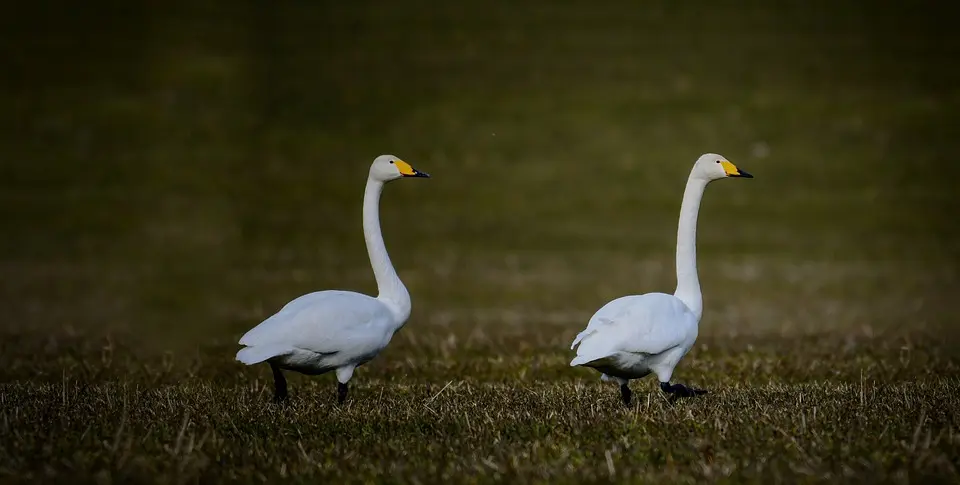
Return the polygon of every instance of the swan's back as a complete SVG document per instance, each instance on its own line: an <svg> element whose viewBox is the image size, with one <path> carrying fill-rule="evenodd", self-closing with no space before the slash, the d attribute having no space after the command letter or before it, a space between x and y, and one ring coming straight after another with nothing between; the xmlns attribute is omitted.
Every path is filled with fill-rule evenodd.
<svg viewBox="0 0 960 485"><path fill-rule="evenodd" d="M279 311L246 333L239 341L240 345L257 346L284 344L320 353L336 352L352 345L369 345L384 337L388 340L392 334L393 316L388 307L378 299L355 292L335 290L308 293L289 302Z"/></svg>
<svg viewBox="0 0 960 485"><path fill-rule="evenodd" d="M576 337L571 348L577 347L577 355L590 358L606 356L619 351L655 355L675 347L689 347L695 341L697 334L697 318L682 301L673 295L662 293L646 293L648 294L624 296L611 301L598 310L589 321L587 328Z"/></svg>

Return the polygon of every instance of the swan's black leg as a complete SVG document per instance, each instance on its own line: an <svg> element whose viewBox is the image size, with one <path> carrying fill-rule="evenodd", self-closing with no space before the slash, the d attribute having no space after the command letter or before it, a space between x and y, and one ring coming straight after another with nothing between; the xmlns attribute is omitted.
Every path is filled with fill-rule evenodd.
<svg viewBox="0 0 960 485"><path fill-rule="evenodd" d="M675 398L682 397L692 397L697 395L706 394L707 390L692 388L688 387L682 384L671 384L668 382L661 382L660 384L661 390Z"/></svg>
<svg viewBox="0 0 960 485"><path fill-rule="evenodd" d="M628 383L624 382L620 387L622 400L624 405L629 406L631 403L632 391L628 388Z"/></svg>
<svg viewBox="0 0 960 485"><path fill-rule="evenodd" d="M271 369L273 374L275 387L274 403L280 403L286 401L287 397L287 383L279 367L274 362L270 362Z"/></svg>
<svg viewBox="0 0 960 485"><path fill-rule="evenodd" d="M338 403L343 404L347 396L348 390L348 384L344 383L338 383Z"/></svg>

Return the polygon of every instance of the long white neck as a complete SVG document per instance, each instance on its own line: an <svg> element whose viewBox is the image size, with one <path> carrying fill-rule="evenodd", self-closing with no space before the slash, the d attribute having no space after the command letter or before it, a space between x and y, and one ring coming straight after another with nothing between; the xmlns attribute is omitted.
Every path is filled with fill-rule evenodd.
<svg viewBox="0 0 960 485"><path fill-rule="evenodd" d="M675 295L696 315L698 322L702 314L702 295L698 275L696 261L696 239L697 221L700 203L707 181L699 178L695 178L691 175L686 186L681 206L678 229L676 257L677 287Z"/></svg>
<svg viewBox="0 0 960 485"><path fill-rule="evenodd" d="M388 304L397 319L398 325L402 325L410 315L411 303L409 293L399 278L391 262L385 246L381 231L379 217L379 200L384 183L374 179L368 178L363 201L363 226L365 241L369 257L378 287L379 294L377 298Z"/></svg>

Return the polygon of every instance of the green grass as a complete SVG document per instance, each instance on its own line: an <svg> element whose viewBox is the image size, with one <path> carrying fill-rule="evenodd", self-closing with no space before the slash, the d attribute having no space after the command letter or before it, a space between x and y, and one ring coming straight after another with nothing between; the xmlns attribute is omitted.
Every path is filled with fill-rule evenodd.
<svg viewBox="0 0 960 485"><path fill-rule="evenodd" d="M960 138L960 47L946 12L934 5L843 2L589 2L431 5L413 2L91 4L86 7L22 7L22 16L2 19L0 98L8 114L0 124L0 482L494 482L781 482L956 483L960 477L958 316L960 234L955 141ZM388 249L413 297L413 315L383 355L358 370L347 405L336 406L334 377L291 376L291 406L272 406L269 370L233 362L238 336L299 294L331 287L376 292L359 229L362 186L370 161L381 153L397 154L434 178L394 183L385 190L381 217ZM569 342L603 303L624 294L672 290L676 221L684 179L698 154L721 152L757 178L713 183L704 197L697 243L706 306L698 343L677 369L675 380L712 390L701 398L669 404L650 379L634 383L636 404L628 410L592 370L569 368Z"/></svg>
<svg viewBox="0 0 960 485"><path fill-rule="evenodd" d="M382 359L360 372L347 404L336 405L333 378L293 378L291 404L282 408L269 403L273 385L264 369L238 369L226 360L231 348L205 348L193 354L149 360L104 341L102 350L81 345L58 353L61 374L8 383L2 388L3 470L27 481L69 476L120 481L309 481L319 479L349 482L526 481L752 481L859 481L898 482L956 478L959 382L955 363L920 344L861 337L842 343L823 336L742 346L725 339L707 339L683 365L681 379L710 387L713 392L700 399L669 403L649 380L638 385L634 406L622 407L616 386L599 384L588 372L565 369L564 340L553 336L521 350L502 341L429 336L416 343L403 338ZM30 369L55 367L49 363L31 362Z"/></svg>

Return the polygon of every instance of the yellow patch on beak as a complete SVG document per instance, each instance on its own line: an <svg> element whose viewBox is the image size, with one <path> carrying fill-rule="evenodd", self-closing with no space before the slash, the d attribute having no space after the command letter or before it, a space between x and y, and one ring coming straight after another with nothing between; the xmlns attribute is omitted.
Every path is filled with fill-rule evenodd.
<svg viewBox="0 0 960 485"><path fill-rule="evenodd" d="M740 175L740 171L734 164L730 162L725 160L720 160L720 164L724 170L727 176L736 176Z"/></svg>
<svg viewBox="0 0 960 485"><path fill-rule="evenodd" d="M401 175L408 176L412 176L416 175L416 172L411 165L401 160L396 160L395 163Z"/></svg>

